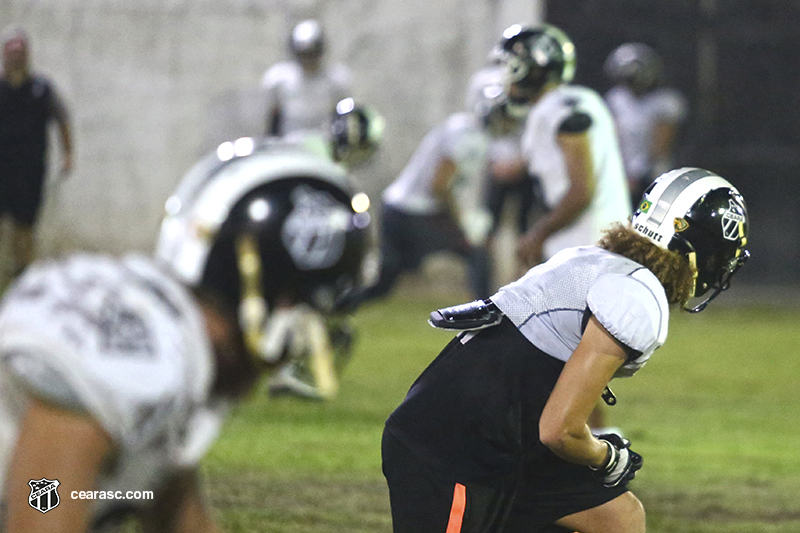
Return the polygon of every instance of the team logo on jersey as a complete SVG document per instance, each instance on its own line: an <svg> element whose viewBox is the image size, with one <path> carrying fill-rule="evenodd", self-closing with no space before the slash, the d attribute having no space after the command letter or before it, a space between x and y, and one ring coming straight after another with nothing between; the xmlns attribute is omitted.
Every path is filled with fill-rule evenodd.
<svg viewBox="0 0 800 533"><path fill-rule="evenodd" d="M293 210L286 218L281 232L282 242L296 266L302 270L317 270L329 268L338 262L344 251L346 240L346 232L350 223L350 212L328 192L316 190L303 185L292 192Z"/></svg>
<svg viewBox="0 0 800 533"><path fill-rule="evenodd" d="M674 227L674 231L679 233L689 228L689 224L684 218L676 217L673 223Z"/></svg>
<svg viewBox="0 0 800 533"><path fill-rule="evenodd" d="M652 202L643 199L639 206L639 211L642 213L647 213L652 205Z"/></svg>
<svg viewBox="0 0 800 533"><path fill-rule="evenodd" d="M745 218L743 214L744 211L741 205L737 204L733 199L729 199L729 206L722 217L722 222L723 235L725 239L735 241L744 235L744 226Z"/></svg>
<svg viewBox="0 0 800 533"><path fill-rule="evenodd" d="M57 480L51 480L44 478L37 480L30 480L28 483L31 489L31 493L29 497L29 505L42 513L46 513L59 505L60 499L56 489L61 483Z"/></svg>

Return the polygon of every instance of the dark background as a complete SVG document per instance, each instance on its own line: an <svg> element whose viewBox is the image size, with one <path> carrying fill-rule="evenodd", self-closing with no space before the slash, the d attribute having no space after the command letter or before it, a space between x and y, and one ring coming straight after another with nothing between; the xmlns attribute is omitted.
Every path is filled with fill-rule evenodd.
<svg viewBox="0 0 800 533"><path fill-rule="evenodd" d="M689 101L690 111L679 138L675 164L701 167L715 171L736 185L747 200L751 222L750 237L751 262L736 277L750 284L783 284L800 282L797 260L800 256L800 212L800 106L800 2L784 0L548 0L546 21L564 29L576 44L578 63L576 82L604 92L610 87L601 69L608 54L622 42L637 41L651 45L664 59L666 83L682 91Z"/></svg>

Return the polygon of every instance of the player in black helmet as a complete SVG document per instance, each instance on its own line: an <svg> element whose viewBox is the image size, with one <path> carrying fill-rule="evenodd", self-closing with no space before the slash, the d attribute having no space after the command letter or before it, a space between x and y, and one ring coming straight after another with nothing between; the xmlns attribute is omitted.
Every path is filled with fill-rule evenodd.
<svg viewBox="0 0 800 533"><path fill-rule="evenodd" d="M334 394L336 385L321 314L330 309L339 294L359 283L368 217L355 207L345 169L329 160L296 149L256 145L251 138L225 144L193 167L167 204L155 258L132 254L119 258L86 254L34 264L10 288L0 307L0 509L0 528L4 531L86 531L133 513L144 522L145 530L217 532L212 516L205 507L198 482L198 464L217 437L230 405L251 389L265 366L278 364L286 354L285 328L273 322L293 310L303 331L295 329L315 353L321 391ZM134 490L151 496L134 500Z"/></svg>

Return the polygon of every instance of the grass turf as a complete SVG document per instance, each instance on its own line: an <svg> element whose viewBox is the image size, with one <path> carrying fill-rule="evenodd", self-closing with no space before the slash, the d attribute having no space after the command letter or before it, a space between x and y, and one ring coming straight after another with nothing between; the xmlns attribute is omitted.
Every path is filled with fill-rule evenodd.
<svg viewBox="0 0 800 533"><path fill-rule="evenodd" d="M649 532L744 533L795 533L800 530L800 395L800 312L759 308L730 308L714 305L698 316L674 312L669 341L635 378L611 383L620 403L608 411L609 422L622 428L645 459L645 466L630 487L646 505ZM341 381L340 396L328 404L285 398L270 400L260 393L238 408L203 465L211 503L224 529L230 531L299 532L390 532L391 528L387 493L380 469L380 437L384 419L401 400L412 381L447 342L451 335L431 329L425 322L430 309L461 302L463 298L432 295L418 299L400 296L363 308L353 319L358 334L355 354Z"/></svg>

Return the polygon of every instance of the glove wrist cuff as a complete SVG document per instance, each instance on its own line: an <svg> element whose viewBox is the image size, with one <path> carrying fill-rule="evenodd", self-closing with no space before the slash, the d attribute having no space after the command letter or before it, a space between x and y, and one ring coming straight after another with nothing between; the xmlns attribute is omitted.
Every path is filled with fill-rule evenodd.
<svg viewBox="0 0 800 533"><path fill-rule="evenodd" d="M598 466L589 466L590 470L597 471L606 472L608 469L614 458L615 452L614 454L615 447L608 441L604 439L599 440L606 445L606 453L605 458L602 463Z"/></svg>

